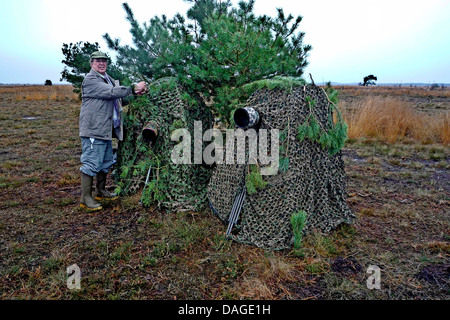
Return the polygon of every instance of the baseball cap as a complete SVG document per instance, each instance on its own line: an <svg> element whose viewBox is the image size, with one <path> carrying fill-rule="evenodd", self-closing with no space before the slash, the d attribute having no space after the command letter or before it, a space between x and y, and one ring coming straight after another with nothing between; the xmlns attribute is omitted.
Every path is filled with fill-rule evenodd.
<svg viewBox="0 0 450 320"><path fill-rule="evenodd" d="M92 53L90 57L92 59L103 59L101 58L105 59L108 59L108 56L104 53L100 51L96 51Z"/></svg>

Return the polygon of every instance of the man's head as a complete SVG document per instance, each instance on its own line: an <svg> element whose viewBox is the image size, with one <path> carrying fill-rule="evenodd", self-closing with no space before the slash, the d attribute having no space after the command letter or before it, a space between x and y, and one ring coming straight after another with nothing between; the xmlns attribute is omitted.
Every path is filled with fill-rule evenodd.
<svg viewBox="0 0 450 320"><path fill-rule="evenodd" d="M108 58L106 54L100 51L96 51L91 54L90 59L90 64L92 69L93 69L97 72L103 75L105 75L107 67Z"/></svg>

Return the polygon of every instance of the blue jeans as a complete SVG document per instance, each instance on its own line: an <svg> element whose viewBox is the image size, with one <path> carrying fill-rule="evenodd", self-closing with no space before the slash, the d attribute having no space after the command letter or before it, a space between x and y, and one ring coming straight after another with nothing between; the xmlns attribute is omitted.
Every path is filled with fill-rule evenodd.
<svg viewBox="0 0 450 320"><path fill-rule="evenodd" d="M87 175L94 177L98 172L108 173L110 169L114 162L113 159L113 154L112 141L81 137L82 150L81 161L82 167L81 165L80 171Z"/></svg>

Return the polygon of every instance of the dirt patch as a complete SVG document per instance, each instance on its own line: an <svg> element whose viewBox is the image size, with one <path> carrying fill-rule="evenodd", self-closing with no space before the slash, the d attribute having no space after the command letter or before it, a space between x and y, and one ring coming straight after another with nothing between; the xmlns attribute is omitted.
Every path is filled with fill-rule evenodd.
<svg viewBox="0 0 450 320"><path fill-rule="evenodd" d="M335 259L334 259L331 264L331 270L337 273L341 274L345 276L352 275L354 275L362 271L362 266L353 258L347 258L339 257Z"/></svg>
<svg viewBox="0 0 450 320"><path fill-rule="evenodd" d="M437 286L441 290L450 290L450 265L446 264L441 264L439 265L434 265L426 266L417 274L417 278L428 282L432 284Z"/></svg>

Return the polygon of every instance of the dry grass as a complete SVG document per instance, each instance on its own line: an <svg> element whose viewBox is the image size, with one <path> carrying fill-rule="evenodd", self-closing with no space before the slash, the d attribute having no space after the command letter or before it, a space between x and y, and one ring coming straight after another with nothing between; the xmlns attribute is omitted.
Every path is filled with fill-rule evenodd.
<svg viewBox="0 0 450 320"><path fill-rule="evenodd" d="M335 86L335 88L341 92L354 97L360 96L375 95L373 94L381 95L385 95L401 97L409 96L424 97L437 97L450 98L450 87L439 87L435 89L431 89L431 87L419 86L367 86L369 87L357 86L344 85L342 86Z"/></svg>
<svg viewBox="0 0 450 320"><path fill-rule="evenodd" d="M0 95L0 299L60 299L107 300L112 299L147 300L175 299L184 300L267 299L281 300L320 299L383 299L388 300L437 299L448 300L450 284L448 274L450 262L449 213L450 150L442 144L422 144L410 138L409 143L383 143L377 138L351 140L342 151L348 182L348 203L357 218L353 226L345 226L326 235L318 234L305 235L301 251L285 250L274 252L227 240L224 235L225 227L211 211L170 213L139 205L140 193L106 204L102 213L89 214L79 210L79 159L81 152L78 131L79 101L16 100L16 94L26 95L18 88ZM76 263L82 270L81 290L70 290L67 286L67 267ZM378 265L381 270L381 290L370 290L366 285L368 265ZM351 113L361 106L350 99L341 99ZM406 103L403 117L413 107ZM113 189L113 181L108 181L108 188ZM443 106L449 105L447 100L441 100ZM374 106L380 103L378 98L373 101ZM360 102L370 98L364 95Z"/></svg>
<svg viewBox="0 0 450 320"><path fill-rule="evenodd" d="M394 143L402 140L406 138L411 138L422 143L441 143L447 145L450 141L449 119L450 115L449 111L445 111L437 112L431 115L416 111L410 106L408 102L396 97L383 97L371 95L359 101L339 103L342 111L349 128L348 135L350 139L355 139L363 137L378 138L387 143Z"/></svg>
<svg viewBox="0 0 450 320"><path fill-rule="evenodd" d="M0 94L7 94L12 95L15 101L42 101L46 100L55 101L76 101L79 99L77 94L73 92L73 85L54 85L50 86L40 85L25 85L23 86L0 86Z"/></svg>

